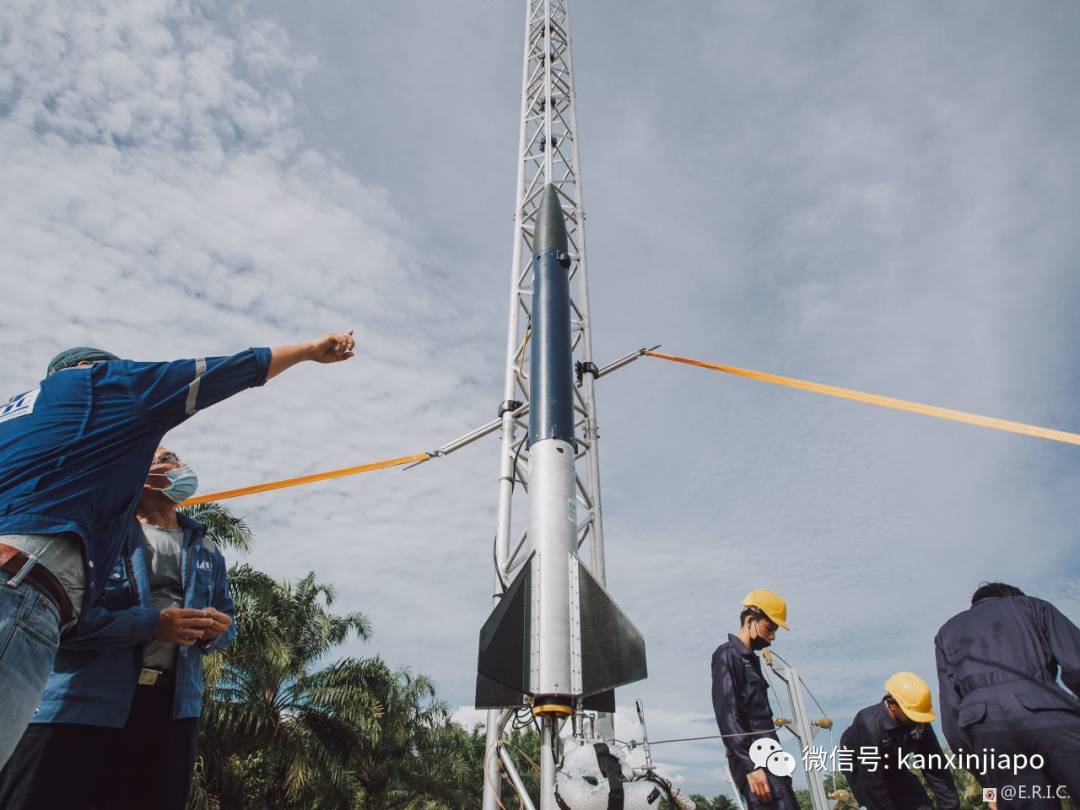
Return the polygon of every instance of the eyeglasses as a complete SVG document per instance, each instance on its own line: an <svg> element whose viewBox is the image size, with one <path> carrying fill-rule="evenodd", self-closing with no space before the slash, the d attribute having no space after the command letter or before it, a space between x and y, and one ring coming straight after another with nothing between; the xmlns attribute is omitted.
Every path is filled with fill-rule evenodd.
<svg viewBox="0 0 1080 810"><path fill-rule="evenodd" d="M169 464L180 463L180 459L175 453L168 451L156 455L154 459L154 464Z"/></svg>

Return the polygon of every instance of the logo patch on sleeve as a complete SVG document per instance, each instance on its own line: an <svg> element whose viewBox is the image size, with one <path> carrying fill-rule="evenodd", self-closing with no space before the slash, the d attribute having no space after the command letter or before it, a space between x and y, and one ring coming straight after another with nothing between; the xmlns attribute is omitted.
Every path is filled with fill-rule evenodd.
<svg viewBox="0 0 1080 810"><path fill-rule="evenodd" d="M27 415L33 412L34 406L39 393L40 389L34 389L34 390L18 395L12 398L6 403L0 406L0 423L13 419Z"/></svg>

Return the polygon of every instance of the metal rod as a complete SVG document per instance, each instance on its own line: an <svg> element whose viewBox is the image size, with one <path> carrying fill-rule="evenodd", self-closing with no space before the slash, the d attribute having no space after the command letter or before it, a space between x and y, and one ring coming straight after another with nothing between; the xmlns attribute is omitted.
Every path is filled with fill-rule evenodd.
<svg viewBox="0 0 1080 810"><path fill-rule="evenodd" d="M795 722L799 735L802 748L806 749L813 744L813 736L803 697L801 681L796 670L789 667L788 672L790 679L788 684L795 716ZM806 768L806 776L811 795L812 803L816 810L828 810L828 802L824 788L824 776L822 771L814 768Z"/></svg>
<svg viewBox="0 0 1080 810"><path fill-rule="evenodd" d="M551 715L546 715L542 717L541 730L540 764L541 772L540 810L558 810L557 802L555 793L556 781L554 747L556 735L556 719Z"/></svg>
<svg viewBox="0 0 1080 810"><path fill-rule="evenodd" d="M521 202L525 187L525 170L524 153L526 149L530 50L529 38L526 34L523 52L522 86L520 100L520 123L512 250L511 282L509 294L509 314L506 343L507 347L503 395L504 402L513 400L517 377L515 361L519 330L520 298L519 294L523 255L522 236L524 217ZM501 414L502 438L502 451L500 455L498 498L498 513L495 546L494 594L501 591L500 571L505 565L509 548L513 483L513 461L511 454L515 436L515 416L508 411ZM493 770L488 773L483 786L482 810L496 810L500 788L500 775L497 763L493 763ZM499 743L503 726L496 727L498 712L490 709L487 713L486 750ZM531 7L526 3L525 26L528 33L531 20Z"/></svg>
<svg viewBox="0 0 1080 810"><path fill-rule="evenodd" d="M596 375L598 379L620 369L644 356L646 352L653 351L660 347L660 343L653 347L645 347L629 354L599 369Z"/></svg>
<svg viewBox="0 0 1080 810"><path fill-rule="evenodd" d="M434 458L438 458L448 455L489 435L505 425L506 414L505 416L494 419L475 429L445 444L436 450L430 452L430 458L407 466L403 469L410 469ZM650 348L644 348L629 354L598 370L595 376L599 378L622 368L643 356L643 352L655 350L658 346ZM530 405L526 403L508 414L512 420L519 419L530 414ZM591 375L585 374L583 378L583 384L585 379Z"/></svg>
<svg viewBox="0 0 1080 810"><path fill-rule="evenodd" d="M500 787L500 773L498 759L495 753L495 748L501 748L500 739L504 728L512 713L508 708L501 711L489 710L487 714L488 724L486 728L485 757L484 765L485 773L483 799L485 807L489 799L493 810L497 804L497 800Z"/></svg>
<svg viewBox="0 0 1080 810"><path fill-rule="evenodd" d="M519 799L525 810L535 810L535 807L517 770L510 755L505 746L499 745L499 758L505 768L508 777Z"/></svg>
<svg viewBox="0 0 1080 810"><path fill-rule="evenodd" d="M766 652L766 661L778 677L784 682L788 692L794 716L793 720L794 728L789 724L788 729L793 732L804 749L812 744L813 737L802 694L802 685L797 671L785 662L781 664L777 663L773 655ZM806 759L803 757L804 771L810 791L811 802L814 810L829 810L829 805L824 789L824 777L822 772L813 768L806 768Z"/></svg>

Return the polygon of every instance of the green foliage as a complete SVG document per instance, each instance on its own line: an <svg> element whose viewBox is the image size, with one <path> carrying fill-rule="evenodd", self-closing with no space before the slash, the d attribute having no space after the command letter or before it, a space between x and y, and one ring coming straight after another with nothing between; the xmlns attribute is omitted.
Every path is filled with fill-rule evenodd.
<svg viewBox="0 0 1080 810"><path fill-rule="evenodd" d="M207 528L207 536L221 547L245 552L249 551L252 540L252 532L245 520L236 516L227 508L216 502L209 502L182 508L180 512L204 524Z"/></svg>
<svg viewBox="0 0 1080 810"><path fill-rule="evenodd" d="M279 582L245 564L231 569L230 582L236 607L237 639L223 652L206 659L206 693L190 807L194 810L291 808L412 808L426 810L479 807L481 775L472 734L451 720L429 679L406 672L392 672L380 658L346 658L322 665L335 648L354 636L365 640L371 632L370 622L361 613L333 613L334 590L311 574L294 583Z"/></svg>
<svg viewBox="0 0 1080 810"><path fill-rule="evenodd" d="M690 794L689 798L694 804L697 810L738 810L738 806L732 798L722 794L716 795L711 800L700 794ZM670 807L670 805L665 798L662 804L662 808Z"/></svg>
<svg viewBox="0 0 1080 810"><path fill-rule="evenodd" d="M313 573L293 584L278 582L246 565L232 568L230 579L236 610L237 638L226 651L207 660L207 683L199 748L199 782L192 805L197 808L353 807L360 795L352 764L353 758L378 738L384 707L378 696L395 677L381 660L346 658L317 669L322 657L354 634L365 639L371 631L369 621L360 613L337 615L329 610L335 596L331 587L317 582Z"/></svg>

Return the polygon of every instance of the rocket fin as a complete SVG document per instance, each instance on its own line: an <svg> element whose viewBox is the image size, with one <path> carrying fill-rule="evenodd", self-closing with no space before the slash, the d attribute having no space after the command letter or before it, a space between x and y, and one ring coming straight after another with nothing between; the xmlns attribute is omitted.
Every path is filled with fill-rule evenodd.
<svg viewBox="0 0 1080 810"><path fill-rule="evenodd" d="M583 564L576 565L578 573L578 593L580 617L581 693L586 698L647 677L645 643L641 634Z"/></svg>
<svg viewBox="0 0 1080 810"><path fill-rule="evenodd" d="M582 710L590 711L596 711L614 714L616 710L615 696L614 689L604 691L583 699L581 703Z"/></svg>
<svg viewBox="0 0 1080 810"><path fill-rule="evenodd" d="M530 661L532 562L531 556L507 589L481 629L479 643L478 670L475 707L479 709L520 706L525 703L524 695L529 687Z"/></svg>

